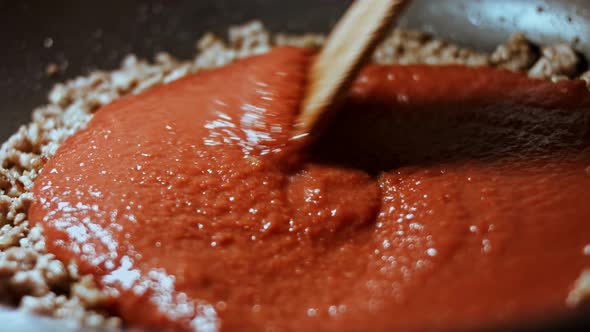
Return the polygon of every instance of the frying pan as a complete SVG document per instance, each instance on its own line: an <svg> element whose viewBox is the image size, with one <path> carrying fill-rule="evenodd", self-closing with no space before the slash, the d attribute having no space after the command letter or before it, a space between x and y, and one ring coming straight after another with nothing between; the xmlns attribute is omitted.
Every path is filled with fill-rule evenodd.
<svg viewBox="0 0 590 332"><path fill-rule="evenodd" d="M23 0L19 1L0 0L0 141L7 139L19 126L28 122L33 108L45 103L47 92L53 84L88 72L93 69L114 69L124 56L131 52L143 57L152 57L156 52L166 50L181 58L187 58L195 52L194 42L207 30L223 35L229 25L259 18L272 30L299 33L312 31L327 32L351 1L347 0L300 0L296 1L274 0L113 0L80 1L76 0ZM401 21L401 25L429 32L446 39L484 51L490 51L515 31L523 31L536 43L568 42L582 54L590 57L590 0L414 0ZM71 330L61 322L44 319L35 319L23 314L0 309L1 330L41 330L52 331ZM538 322L505 327L500 330L553 331L590 331L590 310L578 316L551 322ZM54 77L47 77L44 70L49 63L56 63L66 69Z"/></svg>

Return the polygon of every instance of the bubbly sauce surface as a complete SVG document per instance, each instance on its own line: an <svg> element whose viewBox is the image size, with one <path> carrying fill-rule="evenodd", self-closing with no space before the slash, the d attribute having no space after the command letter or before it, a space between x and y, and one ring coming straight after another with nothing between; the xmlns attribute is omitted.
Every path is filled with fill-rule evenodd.
<svg viewBox="0 0 590 332"><path fill-rule="evenodd" d="M124 98L99 110L85 129L66 140L35 182L35 200L29 211L32 222L43 224L48 250L64 261L75 260L81 272L94 275L98 284L112 294L112 310L132 325L204 331L226 330L306 330L345 331L468 327L566 313L565 299L575 279L590 260L581 249L590 242L590 145L588 137L590 94L581 82L551 83L528 79L524 75L484 68L411 66L370 66L364 69L332 124L313 146L303 151L288 141L302 95L310 53L295 48L277 48L267 54L243 60L219 69L198 73L138 95Z"/></svg>

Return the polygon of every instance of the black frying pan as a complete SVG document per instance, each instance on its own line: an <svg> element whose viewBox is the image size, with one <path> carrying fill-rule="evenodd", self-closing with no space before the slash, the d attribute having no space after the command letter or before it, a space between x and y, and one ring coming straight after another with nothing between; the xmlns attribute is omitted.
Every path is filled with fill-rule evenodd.
<svg viewBox="0 0 590 332"><path fill-rule="evenodd" d="M194 43L206 30L224 34L228 25L259 18L273 31L304 32L313 31L326 32L349 4L350 0L142 0L0 0L0 141L4 141L21 125L29 122L31 110L44 103L50 85L98 68L109 69L118 65L124 55L132 52L145 57L150 57L159 51L165 50L185 59L194 53ZM539 43L568 42L573 44L580 53L590 56L590 0L414 0L401 23L477 49L488 51L505 40L512 32L523 31L534 41ZM590 310L578 316L554 322L520 323L518 328L502 328L501 332L514 329L532 331L590 331ZM45 322L34 326L35 321L17 314L0 311L0 330L63 330L64 326ZM45 68L50 63L67 64L65 71L50 79L45 74Z"/></svg>

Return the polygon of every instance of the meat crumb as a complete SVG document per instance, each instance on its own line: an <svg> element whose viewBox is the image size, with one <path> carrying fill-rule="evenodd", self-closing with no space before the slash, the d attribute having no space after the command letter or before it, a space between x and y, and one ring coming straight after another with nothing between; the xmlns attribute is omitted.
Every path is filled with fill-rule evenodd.
<svg viewBox="0 0 590 332"><path fill-rule="evenodd" d="M559 44L555 45L543 47L541 52L542 56L533 66L529 71L529 76L536 78L549 79L552 77L557 76L573 77L577 72L578 67L580 63L580 59L572 47L566 44Z"/></svg>
<svg viewBox="0 0 590 332"><path fill-rule="evenodd" d="M50 77L54 76L59 73L60 67L55 63L51 63L47 65L46 70L46 75Z"/></svg>
<svg viewBox="0 0 590 332"><path fill-rule="evenodd" d="M526 71L536 62L539 57L534 47L527 39L523 33L514 33L506 43L499 45L490 57L490 61L493 65L513 71Z"/></svg>
<svg viewBox="0 0 590 332"><path fill-rule="evenodd" d="M586 82L588 88L590 89L590 70L588 71L587 71L581 75L580 75L579 79L580 79Z"/></svg>
<svg viewBox="0 0 590 332"><path fill-rule="evenodd" d="M280 46L290 46L307 48L316 50L320 48L323 44L325 40L325 36L319 34L315 34L307 33L309 34L299 35L277 34L274 40L275 45Z"/></svg>
<svg viewBox="0 0 590 332"><path fill-rule="evenodd" d="M566 304L571 307L576 307L586 303L590 300L590 270L585 270L576 281L573 288L569 294L566 300Z"/></svg>

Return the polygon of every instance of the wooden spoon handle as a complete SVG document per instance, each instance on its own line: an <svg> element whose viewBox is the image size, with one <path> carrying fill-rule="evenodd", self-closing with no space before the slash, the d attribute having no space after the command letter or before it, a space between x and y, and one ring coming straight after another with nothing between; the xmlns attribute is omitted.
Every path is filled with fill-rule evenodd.
<svg viewBox="0 0 590 332"><path fill-rule="evenodd" d="M337 103L346 93L364 63L368 59L391 25L399 15L407 0L356 0L335 26L319 54L314 61L310 69L307 88L298 119L295 125L295 134L294 138L299 139L314 134L317 129L322 127Z"/></svg>

